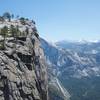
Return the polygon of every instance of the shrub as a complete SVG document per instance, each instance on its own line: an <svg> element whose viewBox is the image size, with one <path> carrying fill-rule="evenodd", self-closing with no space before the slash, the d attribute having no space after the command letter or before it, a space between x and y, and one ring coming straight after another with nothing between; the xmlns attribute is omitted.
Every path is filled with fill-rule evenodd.
<svg viewBox="0 0 100 100"><path fill-rule="evenodd" d="M1 15L0 17L0 21L2 21L3 23L4 19Z"/></svg>
<svg viewBox="0 0 100 100"><path fill-rule="evenodd" d="M4 39L3 42L2 47L5 48L5 40L8 32L8 28L9 27L5 26L1 29L1 31L0 35L2 35Z"/></svg>
<svg viewBox="0 0 100 100"><path fill-rule="evenodd" d="M20 20L21 24L24 25L26 24L25 18L23 17L21 17Z"/></svg>
<svg viewBox="0 0 100 100"><path fill-rule="evenodd" d="M9 12L5 12L3 15L4 20L5 19L8 19L10 23L11 19L11 14Z"/></svg>

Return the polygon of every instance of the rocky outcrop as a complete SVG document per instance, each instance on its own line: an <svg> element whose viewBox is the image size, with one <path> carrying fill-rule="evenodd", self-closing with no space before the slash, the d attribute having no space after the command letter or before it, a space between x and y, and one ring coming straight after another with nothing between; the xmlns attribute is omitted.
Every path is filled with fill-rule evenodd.
<svg viewBox="0 0 100 100"><path fill-rule="evenodd" d="M26 36L28 37L20 37L15 40L12 38L6 39L5 44L6 49L4 50L0 50L0 100L48 100L48 88L46 68L45 60L43 51L40 44L39 37L35 34L38 34L33 30L34 31L30 33Z"/></svg>

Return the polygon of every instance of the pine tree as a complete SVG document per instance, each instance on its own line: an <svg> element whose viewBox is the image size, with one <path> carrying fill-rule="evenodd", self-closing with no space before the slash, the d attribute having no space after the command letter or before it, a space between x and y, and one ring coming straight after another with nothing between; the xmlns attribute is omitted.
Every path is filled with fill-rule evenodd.
<svg viewBox="0 0 100 100"><path fill-rule="evenodd" d="M5 12L3 15L4 20L5 19L8 19L10 23L11 19L11 16L9 12Z"/></svg>
<svg viewBox="0 0 100 100"><path fill-rule="evenodd" d="M4 38L3 43L3 48L5 48L5 40L8 32L8 28L9 27L5 26L1 29L1 34L3 37Z"/></svg>

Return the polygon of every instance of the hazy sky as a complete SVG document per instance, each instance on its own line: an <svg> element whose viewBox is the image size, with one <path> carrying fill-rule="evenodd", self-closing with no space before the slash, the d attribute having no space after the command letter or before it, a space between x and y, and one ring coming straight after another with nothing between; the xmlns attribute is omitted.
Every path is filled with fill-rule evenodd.
<svg viewBox="0 0 100 100"><path fill-rule="evenodd" d="M18 15L30 18L35 20L37 25L38 30L40 34L40 36L46 39L51 41L64 40L78 40L82 39L87 40L91 40L100 39L100 0L0 0L0 14L1 14L6 11L8 11L13 13L16 15Z"/></svg>

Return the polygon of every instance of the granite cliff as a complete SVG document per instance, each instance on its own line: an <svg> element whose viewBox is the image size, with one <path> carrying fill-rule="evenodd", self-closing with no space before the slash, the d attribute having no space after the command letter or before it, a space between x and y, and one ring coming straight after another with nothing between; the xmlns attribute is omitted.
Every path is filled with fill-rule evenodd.
<svg viewBox="0 0 100 100"><path fill-rule="evenodd" d="M47 75L45 59L43 51L41 47L41 43L40 42L38 33L35 26L35 23L31 21L28 20L27 19L23 25L20 21L21 20L15 20L8 22L10 21L4 20L6 21L0 21L0 29L7 25L8 29L8 35L9 33L10 27L12 24L15 28L16 26L19 28L20 34L22 33L25 35L22 35L14 37L11 36L6 38L4 42L4 49L0 48L0 100L48 100L48 86ZM1 43L3 39L2 35L0 38ZM27 36L25 31L28 28Z"/></svg>

